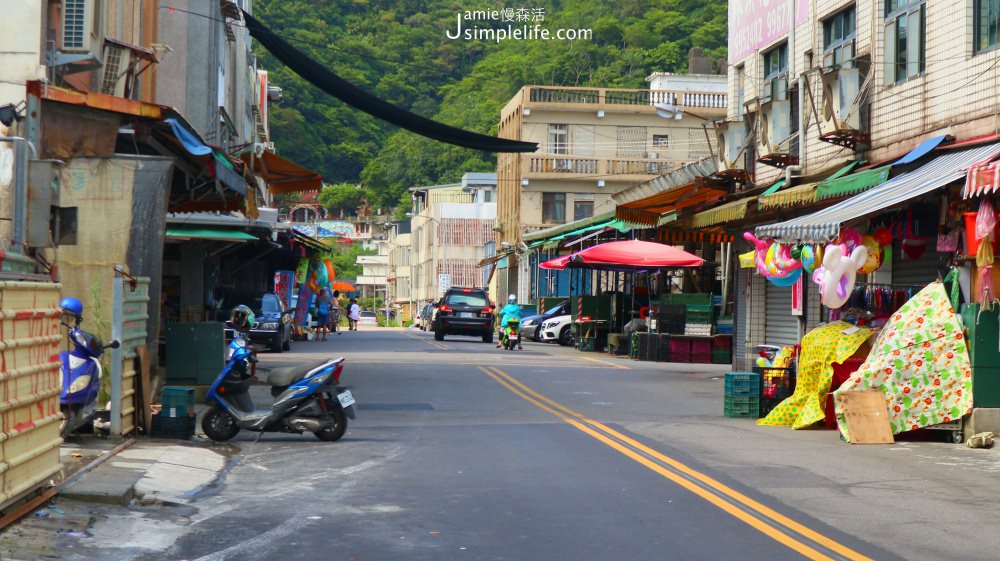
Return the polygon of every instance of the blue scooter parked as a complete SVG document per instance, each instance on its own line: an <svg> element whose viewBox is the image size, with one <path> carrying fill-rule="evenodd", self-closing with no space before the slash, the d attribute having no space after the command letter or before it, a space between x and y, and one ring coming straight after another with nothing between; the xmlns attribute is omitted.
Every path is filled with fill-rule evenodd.
<svg viewBox="0 0 1000 561"><path fill-rule="evenodd" d="M237 306L232 313L230 321L234 330L234 338L228 349L228 360L208 391L206 402L210 405L202 419L202 428L206 436L216 441L229 441L242 429L260 432L289 432L294 433L313 432L320 440L333 442L341 438L347 430L347 418L355 419L355 400L351 391L338 385L343 368L344 358L329 359L306 365L273 369L266 378L275 402L267 409L257 409L248 393L254 377L252 366L257 360L246 338L246 334L255 324L254 314L247 306Z"/></svg>
<svg viewBox="0 0 1000 561"><path fill-rule="evenodd" d="M93 420L95 414L102 381L102 370L100 359L107 348L119 348L119 341L113 341L107 345L103 345L99 337L79 328L83 318L83 306L81 300L70 297L63 299L60 303L63 315L62 325L67 328L67 335L73 346L73 350L60 352L62 380L60 403L63 419L60 435L64 438ZM72 321L72 325L66 321Z"/></svg>

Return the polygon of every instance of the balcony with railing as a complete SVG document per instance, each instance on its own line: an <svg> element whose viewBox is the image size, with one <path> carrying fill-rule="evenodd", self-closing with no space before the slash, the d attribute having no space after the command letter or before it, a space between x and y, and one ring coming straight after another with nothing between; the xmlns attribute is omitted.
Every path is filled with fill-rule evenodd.
<svg viewBox="0 0 1000 561"><path fill-rule="evenodd" d="M583 176L596 177L609 179L621 176L622 179L646 179L665 174L679 167L679 162L654 159L624 159L620 158L610 159L583 158L559 155L537 156L531 155L523 159L522 176L526 178L560 178L571 179Z"/></svg>
<svg viewBox="0 0 1000 561"><path fill-rule="evenodd" d="M523 102L526 107L569 109L581 109L594 110L598 109L626 111L633 110L655 112L655 104L665 104L675 106L683 110L690 109L705 115L721 118L725 116L727 104L727 94L718 92L675 91L639 89L593 88L545 86L524 86L523 91Z"/></svg>

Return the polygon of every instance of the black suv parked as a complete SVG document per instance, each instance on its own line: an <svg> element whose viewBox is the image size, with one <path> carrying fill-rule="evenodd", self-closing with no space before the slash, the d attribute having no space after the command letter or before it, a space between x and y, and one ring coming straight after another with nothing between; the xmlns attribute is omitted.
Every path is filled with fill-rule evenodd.
<svg viewBox="0 0 1000 561"><path fill-rule="evenodd" d="M494 333L494 310L486 290L470 288L453 288L447 291L440 301L432 323L435 340L443 340L446 335L458 334L463 335L480 336L484 342L492 342Z"/></svg>

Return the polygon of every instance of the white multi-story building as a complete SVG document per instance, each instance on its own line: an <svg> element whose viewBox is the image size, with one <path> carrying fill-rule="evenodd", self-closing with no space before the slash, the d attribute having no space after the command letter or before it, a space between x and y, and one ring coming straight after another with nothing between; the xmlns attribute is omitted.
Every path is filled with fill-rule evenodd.
<svg viewBox="0 0 1000 561"><path fill-rule="evenodd" d="M413 205L411 228L411 257L412 297L416 302L437 299L443 286L484 287L485 279L478 263L483 257L483 246L494 239L494 228L496 216L496 173L466 173L460 183L415 188L411 189Z"/></svg>

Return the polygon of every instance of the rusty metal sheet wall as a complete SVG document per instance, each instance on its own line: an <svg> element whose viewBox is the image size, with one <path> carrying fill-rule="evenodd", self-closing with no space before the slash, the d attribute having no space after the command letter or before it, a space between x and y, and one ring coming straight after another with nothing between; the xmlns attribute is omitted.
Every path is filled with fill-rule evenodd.
<svg viewBox="0 0 1000 561"><path fill-rule="evenodd" d="M59 344L62 339L59 322L60 285L51 283L17 282L0 282L0 508L42 485L60 469L59 448L62 441L59 435L60 419L59 397L61 386Z"/></svg>
<svg viewBox="0 0 1000 561"><path fill-rule="evenodd" d="M116 278L114 282L123 282L122 296L121 328L115 331L122 346L118 349L121 359L121 392L118 411L120 411L121 426L119 434L126 435L134 431L136 426L135 421L139 396L137 392L138 387L137 380L137 349L147 343L147 321L148 317L150 278L137 278L133 288L126 279Z"/></svg>

